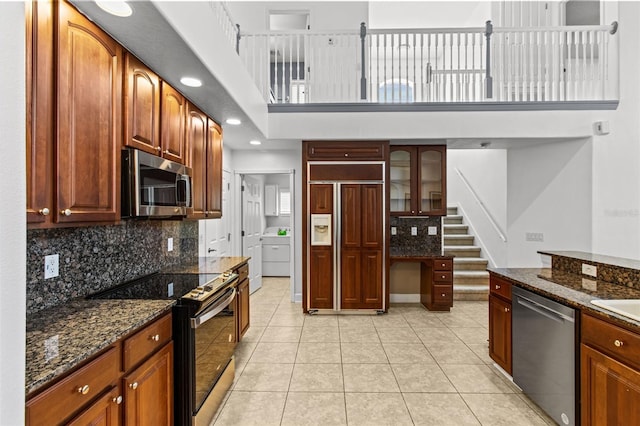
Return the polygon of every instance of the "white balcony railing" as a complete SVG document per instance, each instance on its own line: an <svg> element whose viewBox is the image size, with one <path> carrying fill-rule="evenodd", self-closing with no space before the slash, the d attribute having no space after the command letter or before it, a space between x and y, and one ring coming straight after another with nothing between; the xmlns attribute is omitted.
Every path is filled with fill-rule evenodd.
<svg viewBox="0 0 640 426"><path fill-rule="evenodd" d="M523 102L618 100L616 22L610 26L579 26L520 28L493 28L488 21L486 26L473 28L368 30L362 25L360 31L320 32L307 31L242 34L239 46L239 54L267 102L274 103L342 103L365 102L381 103L472 102Z"/></svg>

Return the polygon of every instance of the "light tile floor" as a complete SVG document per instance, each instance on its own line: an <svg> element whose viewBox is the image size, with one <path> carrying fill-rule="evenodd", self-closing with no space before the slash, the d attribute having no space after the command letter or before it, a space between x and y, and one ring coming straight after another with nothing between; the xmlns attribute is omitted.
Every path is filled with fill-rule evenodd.
<svg viewBox="0 0 640 426"><path fill-rule="evenodd" d="M236 378L213 422L215 426L230 425L439 425L556 425L553 421L494 368L488 354L488 302L455 302L450 313L429 312L419 305L400 305L391 307L388 314L378 316L348 315L303 315L300 304L289 302L289 278L263 278L263 287L251 296L251 326L236 350Z"/></svg>

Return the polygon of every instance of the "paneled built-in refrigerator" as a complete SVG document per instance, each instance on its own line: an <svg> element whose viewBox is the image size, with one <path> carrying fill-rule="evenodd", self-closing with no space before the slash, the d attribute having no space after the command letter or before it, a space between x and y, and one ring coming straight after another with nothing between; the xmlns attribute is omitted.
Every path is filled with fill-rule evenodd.
<svg viewBox="0 0 640 426"><path fill-rule="evenodd" d="M306 223L307 228L306 249L306 307L309 312L360 310L385 311L387 307L386 294L386 276L385 269L387 253L385 249L386 209L385 162L307 162L306 207L307 212Z"/></svg>

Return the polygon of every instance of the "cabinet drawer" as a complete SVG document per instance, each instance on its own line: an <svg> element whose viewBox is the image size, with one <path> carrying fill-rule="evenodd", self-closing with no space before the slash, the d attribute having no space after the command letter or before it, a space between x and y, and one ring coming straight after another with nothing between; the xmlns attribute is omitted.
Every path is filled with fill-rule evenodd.
<svg viewBox="0 0 640 426"><path fill-rule="evenodd" d="M262 258L263 262L269 262L273 261L282 262L288 262L290 259L290 245L274 245L268 244L262 246Z"/></svg>
<svg viewBox="0 0 640 426"><path fill-rule="evenodd" d="M449 271L433 271L433 281L436 282L452 282L453 278L453 272Z"/></svg>
<svg viewBox="0 0 640 426"><path fill-rule="evenodd" d="M119 347L114 346L58 383L52 386L41 394L29 400L26 405L26 423L31 426L36 425L45 425L58 424L91 401L108 387L116 382L120 374Z"/></svg>
<svg viewBox="0 0 640 426"><path fill-rule="evenodd" d="M453 294L452 285L433 285L433 304L449 304L452 302L452 298Z"/></svg>
<svg viewBox="0 0 640 426"><path fill-rule="evenodd" d="M436 271L452 271L453 269L453 261L449 259L434 259L433 262L433 270Z"/></svg>
<svg viewBox="0 0 640 426"><path fill-rule="evenodd" d="M607 354L636 368L640 369L640 335L605 321L583 313L582 317L581 334L582 343L592 346Z"/></svg>
<svg viewBox="0 0 640 426"><path fill-rule="evenodd" d="M234 272L239 275L238 281L239 283L241 282L248 277L249 273L249 268L248 263L246 263L241 266L235 269Z"/></svg>
<svg viewBox="0 0 640 426"><path fill-rule="evenodd" d="M383 143L343 142L344 143L334 142L323 142L315 143L311 142L307 144L307 158L312 159L351 160L355 159L360 160L385 160L385 151Z"/></svg>
<svg viewBox="0 0 640 426"><path fill-rule="evenodd" d="M171 340L172 336L172 319L171 315L167 315L155 321L124 341L123 351L124 367L124 372L129 370L148 356Z"/></svg>
<svg viewBox="0 0 640 426"><path fill-rule="evenodd" d="M490 279L490 294L496 295L501 297L510 301L511 299L511 283L505 280L498 278L491 274Z"/></svg>

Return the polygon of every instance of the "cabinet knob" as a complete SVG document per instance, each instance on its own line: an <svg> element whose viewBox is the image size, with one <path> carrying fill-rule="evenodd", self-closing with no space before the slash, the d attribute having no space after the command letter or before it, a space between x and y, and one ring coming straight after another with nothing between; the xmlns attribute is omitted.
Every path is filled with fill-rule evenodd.
<svg viewBox="0 0 640 426"><path fill-rule="evenodd" d="M412 210L411 213L414 214L415 214L415 210Z"/></svg>
<svg viewBox="0 0 640 426"><path fill-rule="evenodd" d="M136 382L129 384L129 386L132 390L136 390L138 386L138 383Z"/></svg>
<svg viewBox="0 0 640 426"><path fill-rule="evenodd" d="M234 340L234 338L233 334L229 334L228 337L229 344L230 342L231 344Z"/></svg>
<svg viewBox="0 0 640 426"><path fill-rule="evenodd" d="M442 293L441 296L444 297L445 297L445 293Z"/></svg>
<svg viewBox="0 0 640 426"><path fill-rule="evenodd" d="M504 312L508 313L510 310L508 307L505 307L504 310Z"/></svg>
<svg viewBox="0 0 640 426"><path fill-rule="evenodd" d="M38 213L43 216L48 216L50 214L50 210L49 209L45 207L45 208L39 210Z"/></svg>
<svg viewBox="0 0 640 426"><path fill-rule="evenodd" d="M441 266L444 267L445 267L445 263L442 263Z"/></svg>
<svg viewBox="0 0 640 426"><path fill-rule="evenodd" d="M614 345L617 347L622 347L624 344L624 342L620 340L616 339L614 342Z"/></svg>
<svg viewBox="0 0 640 426"><path fill-rule="evenodd" d="M89 385L85 385L83 386L78 388L77 391L79 393L83 395L85 395L89 393L90 389Z"/></svg>
<svg viewBox="0 0 640 426"><path fill-rule="evenodd" d="M421 210L418 212L421 214L424 212Z"/></svg>
<svg viewBox="0 0 640 426"><path fill-rule="evenodd" d="M500 285L496 284L495 287L496 290L498 290L502 287Z"/></svg>
<svg viewBox="0 0 640 426"><path fill-rule="evenodd" d="M155 147L155 150L159 152L161 152L161 150L162 150L160 146L156 146L158 147Z"/></svg>
<svg viewBox="0 0 640 426"><path fill-rule="evenodd" d="M174 211L175 213L179 213L180 212L180 208L175 208Z"/></svg>
<svg viewBox="0 0 640 426"><path fill-rule="evenodd" d="M113 398L112 401L116 404L118 405L122 403L122 398L123 400L122 396L119 395L119 396Z"/></svg>
<svg viewBox="0 0 640 426"><path fill-rule="evenodd" d="M170 152L167 148L167 150L164 150L163 153L166 154L170 154Z"/></svg>
<svg viewBox="0 0 640 426"><path fill-rule="evenodd" d="M442 275L442 279L445 279L447 277L444 275Z"/></svg>
<svg viewBox="0 0 640 426"><path fill-rule="evenodd" d="M350 155L347 153L345 153L344 156L347 157Z"/></svg>
<svg viewBox="0 0 640 426"><path fill-rule="evenodd" d="M155 334L155 335L150 336L150 339L153 341L157 342L161 339L160 338L159 334Z"/></svg>
<svg viewBox="0 0 640 426"><path fill-rule="evenodd" d="M70 216L72 213L70 209L64 209L63 211L62 209L60 213L65 216Z"/></svg>

